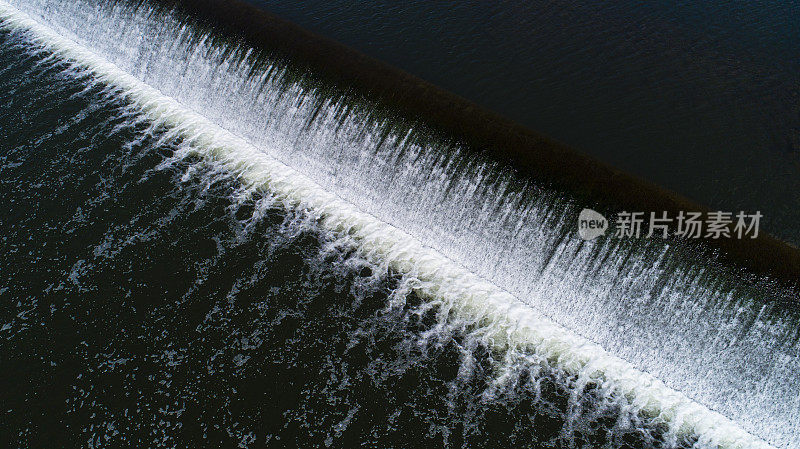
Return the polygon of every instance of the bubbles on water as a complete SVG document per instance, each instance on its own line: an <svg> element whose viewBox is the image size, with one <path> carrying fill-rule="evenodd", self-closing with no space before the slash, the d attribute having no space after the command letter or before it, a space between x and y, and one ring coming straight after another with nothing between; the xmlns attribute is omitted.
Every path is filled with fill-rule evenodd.
<svg viewBox="0 0 800 449"><path fill-rule="evenodd" d="M509 172L469 159L451 142L426 147L413 129L389 135L347 98L321 99L318 90L282 79L285 69L262 65L263 72L252 71L249 49L229 47L170 16L161 21L119 3L107 10L99 3L46 1L40 4L73 14L47 15L46 21L73 38L84 23L99 14L118 27L93 27L85 37L91 47L142 79L131 81L115 67L102 76L71 64L65 73L95 85L109 98L126 97L138 104L128 110L125 119L137 124L136 112L146 111L150 119L134 148L152 142L158 147L176 145L177 158L169 158L162 168L177 167L198 154L216 158L223 145L208 136L220 130L203 120L210 118L253 143L265 154L235 153L226 163L199 168L190 163L181 174L183 188L164 198L182 205L144 229L138 226L152 216L107 230L96 254L113 261L137 247L159 240L160 231L187 219L214 237L170 245L171 254L192 254L203 259L177 273L175 259L163 259L159 268L194 280L190 286L172 278L169 286L150 286L153 297L183 291L179 304L188 304L190 298L215 289L218 271L227 265L248 269L230 258L230 246L251 244L262 222L274 219L274 204L299 213L282 217L280 233L293 245L318 232L323 213L286 195L298 178L286 167L282 195L268 198L260 164L268 157L278 158L385 223L390 223L441 254L446 263L468 268L566 326L593 339L643 369L651 370L703 403L717 405L738 417L741 400L757 404L740 415L768 417L778 410L793 424L797 412L767 398L775 396L788 401L797 385L784 382L796 361L797 346L786 345L782 336L794 328L778 320L768 329L747 290L718 279L715 269L681 270L662 248L587 245L569 240L566 229L575 229L569 215L576 205L566 195L531 188L527 196L516 192ZM360 251L351 227L341 236L323 239L329 246L317 267L336 267L340 251L358 253L368 264L346 256L344 279L356 272L364 294L338 282L330 295L349 293L363 305L374 282L400 275L400 290L392 288L386 299L390 311L408 302L408 292L431 291L416 314L436 318L421 336L423 343L471 325L493 351L497 346L484 323L456 314L457 304L435 293L470 295L470 285L491 290L487 285L449 283L445 288L415 270L423 265L441 279L430 260L415 260L402 245L394 244L391 255L402 255L407 269L393 274L388 263ZM246 207L260 212L236 226L235 239L218 237L232 211L246 218ZM82 57L85 68L108 63L95 55L71 47L57 51L58 57ZM220 204L218 189L232 181L228 176L237 176L233 206ZM277 270L277 277L292 286L304 288L317 285L305 278L299 284ZM173 99L142 91L139 81L149 82ZM775 389L742 388L766 376ZM236 353L233 365L249 367L254 358ZM234 302L242 293L241 286L231 286L225 301ZM333 428L353 425L352 407ZM777 347L787 366L782 368L770 363ZM204 112L205 117L174 111L184 106ZM122 46L114 37L124 28L127 41ZM285 266L296 266L297 256L290 251ZM216 211L207 222L199 219L207 209ZM297 319L289 308L279 321ZM274 178L279 166L274 163L265 172ZM769 425L755 420L745 423L758 429ZM283 251L271 243L259 251ZM451 434L434 426L433 435ZM144 254L144 261L164 255ZM168 233L165 242L181 237ZM110 87L119 81L126 89ZM247 207L253 196L261 199ZM743 397L728 394L737 389ZM373 238L373 249L382 244Z"/></svg>

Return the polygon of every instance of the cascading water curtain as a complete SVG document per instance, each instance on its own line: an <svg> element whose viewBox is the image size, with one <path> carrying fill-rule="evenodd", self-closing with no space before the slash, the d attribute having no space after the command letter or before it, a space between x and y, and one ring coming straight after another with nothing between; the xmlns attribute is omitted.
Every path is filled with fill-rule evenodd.
<svg viewBox="0 0 800 449"><path fill-rule="evenodd" d="M134 130L125 148L151 147L150 152L170 153L156 166L184 167L187 196L212 191L224 183L232 191L226 211L251 206L251 217L240 231L256 241L251 229L258 229L292 246L299 235L313 234L320 243L318 262L331 255L346 273L369 272L366 289L389 289L384 302L407 307L391 317L404 325L419 318L428 331L402 339L410 355L429 337L458 343L458 380L442 390L455 404L471 387L464 373L481 366L481 349L491 355L483 399L498 405L524 376L534 379L540 399L561 394L572 404L559 420L559 437L577 446L599 419L584 410L615 410L611 424L602 424L609 434L640 426L659 444L710 447L794 447L800 434L800 350L796 317L780 308L781 299L794 294L762 278L742 278L704 251L652 240L637 246L611 239L588 242L575 238L574 218L585 205L568 193L549 188L545 182L519 179L512 169L472 152L458 141L425 128L424 117L412 122L384 113L368 99L344 92L297 74L291 62L272 60L268 49L251 48L203 27L181 12L153 6L148 1L38 0L0 0L4 58L9 60L7 76L23 70L77 85L62 91L41 86L9 85L3 97L10 109L16 95L33 95L59 105L76 96L96 95L104 101L78 114L90 115L115 105L106 122L92 133L117 135L109 130ZM206 211L204 203L191 208L184 197L174 211L155 221L167 226L180 215ZM344 429L359 416L357 406L338 423ZM269 227L260 222L277 213L284 227ZM224 314L225 307L207 315L206 326ZM239 279L229 294L231 298L250 281ZM260 338L237 336L236 345L248 345ZM216 249L224 254L230 244L219 238ZM197 263L197 270L214 272L214 265ZM163 187L178 199L181 189ZM246 431L237 437L246 443L251 439ZM448 443L460 441L444 430ZM353 335L350 351L360 347ZM400 369L400 362L380 370ZM144 234L129 241L148 240Z"/></svg>

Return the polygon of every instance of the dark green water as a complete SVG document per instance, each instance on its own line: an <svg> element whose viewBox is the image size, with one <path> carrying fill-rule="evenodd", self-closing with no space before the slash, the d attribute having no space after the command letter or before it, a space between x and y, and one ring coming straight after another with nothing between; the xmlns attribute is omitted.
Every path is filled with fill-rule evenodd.
<svg viewBox="0 0 800 449"><path fill-rule="evenodd" d="M800 2L769 0L747 1L652 1L622 0L598 2L528 0L464 1L453 4L418 0L357 2L350 0L288 2L280 0L247 0L309 29L365 52L575 147L599 159L712 207L724 210L761 210L764 214L763 229L800 246Z"/></svg>
<svg viewBox="0 0 800 449"><path fill-rule="evenodd" d="M662 446L658 422L644 422L620 410L618 403L597 386L583 385L531 355L492 352L482 343L474 326L451 319L407 292L403 277L371 265L357 256L347 241L323 232L304 213L291 211L265 194L243 196L237 181L206 161L173 158L179 143L132 113L116 95L73 75L75 71L44 54L31 54L25 43L5 32L0 33L0 250L0 368L0 444L4 447L426 447L641 447Z"/></svg>

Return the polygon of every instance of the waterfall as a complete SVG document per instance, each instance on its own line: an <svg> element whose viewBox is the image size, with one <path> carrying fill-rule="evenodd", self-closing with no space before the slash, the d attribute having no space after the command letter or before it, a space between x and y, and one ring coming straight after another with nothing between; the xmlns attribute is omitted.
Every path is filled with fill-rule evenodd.
<svg viewBox="0 0 800 449"><path fill-rule="evenodd" d="M269 49L255 49L215 34L177 12L154 7L147 2L107 2L96 0L0 0L2 25L38 47L74 64L76 74L88 73L123 96L155 122L170 127L187 142L187 151L222 161L246 185L273 192L292 208L307 210L328 229L354 237L363 255L420 280L414 288L424 297L447 304L455 313L488 328L487 337L498 347L513 346L536 352L587 381L604 384L634 407L668 422L673 433L694 432L707 447L749 447L767 443L782 447L794 446L800 433L800 351L796 318L779 308L782 299L794 295L766 279L743 278L702 249L655 239L634 243L609 238L588 242L577 238L575 218L584 205L579 199L540 180L519 178L512 168L470 151L465 144L427 128L423 118L413 122L388 113L358 94L345 92L299 73L289 62L271 58Z"/></svg>

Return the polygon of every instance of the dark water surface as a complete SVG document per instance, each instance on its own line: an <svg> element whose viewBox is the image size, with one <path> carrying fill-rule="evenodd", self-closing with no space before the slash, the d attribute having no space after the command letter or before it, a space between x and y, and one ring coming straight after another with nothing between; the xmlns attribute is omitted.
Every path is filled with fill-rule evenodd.
<svg viewBox="0 0 800 449"><path fill-rule="evenodd" d="M762 211L765 215L763 228L788 241L800 243L800 3L789 1L653 1L576 2L564 1L370 2L343 0L297 2L249 0L289 20L401 68L575 147L603 161L676 191L706 205L726 211Z"/></svg>

